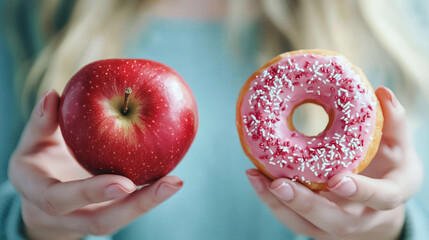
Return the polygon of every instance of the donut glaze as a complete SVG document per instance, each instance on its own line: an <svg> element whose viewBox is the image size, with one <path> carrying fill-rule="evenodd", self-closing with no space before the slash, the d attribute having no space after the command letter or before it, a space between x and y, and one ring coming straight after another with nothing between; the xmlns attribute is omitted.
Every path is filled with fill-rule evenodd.
<svg viewBox="0 0 429 240"><path fill-rule="evenodd" d="M366 167L377 150L381 135L381 128L378 124L382 116L379 104L372 88L361 71L340 54L321 50L306 50L283 54L272 60L252 75L246 83L241 92L237 106L237 125L242 145L246 153L258 168L272 179L285 177L301 182L315 190L326 190L326 182L334 175L341 172L351 172L358 173ZM307 136L295 130L292 121L293 111L300 105L308 102L318 104L323 107L329 116L329 123L325 130L316 136ZM368 149L372 144L375 148Z"/></svg>

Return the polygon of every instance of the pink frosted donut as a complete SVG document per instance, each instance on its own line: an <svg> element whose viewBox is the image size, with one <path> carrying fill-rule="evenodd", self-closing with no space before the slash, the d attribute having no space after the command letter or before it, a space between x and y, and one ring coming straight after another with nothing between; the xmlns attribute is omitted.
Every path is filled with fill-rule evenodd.
<svg viewBox="0 0 429 240"><path fill-rule="evenodd" d="M369 82L361 70L352 64L343 56L337 53L324 50L301 50L282 54L273 59L255 72L247 81L241 90L237 103L236 123L242 146L246 154L260 171L272 179L281 178L288 178L302 183L314 190L326 190L326 182L333 176L341 172L348 172L359 173L368 165L377 151L380 140L383 123L383 117L379 103ZM309 102L322 106L329 116L329 122L325 130L316 136L307 136L295 130L292 120L292 116L295 109L302 104Z"/></svg>

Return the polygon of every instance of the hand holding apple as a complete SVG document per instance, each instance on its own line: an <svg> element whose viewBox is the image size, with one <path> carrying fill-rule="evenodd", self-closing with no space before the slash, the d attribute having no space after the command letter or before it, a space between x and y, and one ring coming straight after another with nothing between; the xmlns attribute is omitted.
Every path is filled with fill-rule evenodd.
<svg viewBox="0 0 429 240"><path fill-rule="evenodd" d="M69 96L61 99L56 92L51 90L45 93L35 108L9 164L9 175L11 183L21 195L22 215L25 226L25 234L28 239L79 239L88 234L95 235L104 235L112 233L158 205L178 191L183 183L180 178L173 176L159 177L164 173L168 173L181 159L191 144L197 128L197 117L195 101L186 83L171 69L158 63L142 60L135 60L143 63L138 72L143 80L149 80L142 85L131 79L134 75L127 72L127 68L121 68L121 64L129 64L123 60L118 60L117 70L122 69L122 73L117 76L107 74L110 81L94 81L82 74L75 75L83 78L79 89L75 87L70 87ZM124 174L135 173L131 177L141 177L136 169L130 169L140 164L149 174L142 177L150 182L152 177L161 178L154 183L137 191L133 182L126 177L109 174L105 174L91 177L78 163L67 149L65 142L66 138L71 138L70 142L83 140L77 152L90 152L92 157L101 152L104 157L116 150L119 155L128 154L136 157L116 158L120 163L108 168L116 172L125 169ZM160 150L158 142L165 145L165 152L147 152L135 147L147 143L149 147L145 150ZM125 96L104 101L114 89L120 89ZM93 129L105 125L101 123L111 123L102 130L102 139L96 140L100 135L89 135L98 132ZM63 137L58 126L60 118L68 128ZM131 90L114 84L121 80L130 83ZM106 147L91 145L95 143L101 144L103 139L114 139ZM102 86L112 91L98 91L78 92L85 90L85 85L87 89L98 89ZM100 165L102 170L111 162L104 162L99 157L95 157ZM169 154L173 162L161 158L168 154L169 146L176 151ZM148 93L147 98L139 98L138 90L145 87L144 92ZM148 114L140 119L135 116L140 116L139 108L146 110ZM59 115L60 99L62 108L64 116ZM157 118L150 118L150 113L156 113ZM151 164L155 165L154 169L144 168ZM129 160L128 165L122 165L124 159ZM86 97L80 102L79 94ZM107 109L97 104L107 104ZM91 141L86 140L81 137L86 135ZM142 161L138 163L130 162L136 159ZM157 163L152 159L160 159ZM171 102L178 103L169 106ZM133 179L137 184L139 179ZM130 154L125 150L132 150ZM107 112L112 114L102 115ZM108 118L112 115L117 117ZM168 130L163 129L164 125Z"/></svg>
<svg viewBox="0 0 429 240"><path fill-rule="evenodd" d="M180 161L189 149L197 131L198 121L197 105L191 90L184 80L171 68L155 61L136 59L110 59L94 62L84 67L71 78L62 95L59 110L59 124L65 141L77 161L92 174L117 174L130 178L136 185L143 185L154 181L169 173Z"/></svg>

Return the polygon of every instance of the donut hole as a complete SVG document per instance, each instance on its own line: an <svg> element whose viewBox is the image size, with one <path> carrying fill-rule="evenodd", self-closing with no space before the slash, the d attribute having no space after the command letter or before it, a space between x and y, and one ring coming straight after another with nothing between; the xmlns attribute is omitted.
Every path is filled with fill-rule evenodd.
<svg viewBox="0 0 429 240"><path fill-rule="evenodd" d="M294 110L292 114L292 123L293 125L291 130L295 130L301 133L306 136L313 137L311 136L316 136L323 132L327 129L330 122L330 116L321 105L314 103L304 102L297 106Z"/></svg>

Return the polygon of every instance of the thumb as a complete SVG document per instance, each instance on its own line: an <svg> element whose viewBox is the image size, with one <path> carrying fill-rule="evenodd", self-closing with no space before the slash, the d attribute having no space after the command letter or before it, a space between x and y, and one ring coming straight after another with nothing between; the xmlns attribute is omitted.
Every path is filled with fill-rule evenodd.
<svg viewBox="0 0 429 240"><path fill-rule="evenodd" d="M376 95L379 100L383 113L384 118L383 133L383 138L386 138L392 141L400 142L401 139L407 139L403 137L406 136L406 117L405 108L401 105L396 97L391 90L385 87L380 87L375 90Z"/></svg>
<svg viewBox="0 0 429 240"><path fill-rule="evenodd" d="M44 93L33 110L30 118L21 137L19 145L19 150L26 152L31 152L35 151L37 147L44 143L48 142L52 137L54 133L58 126L58 106L60 98L58 93L54 90L49 90Z"/></svg>

